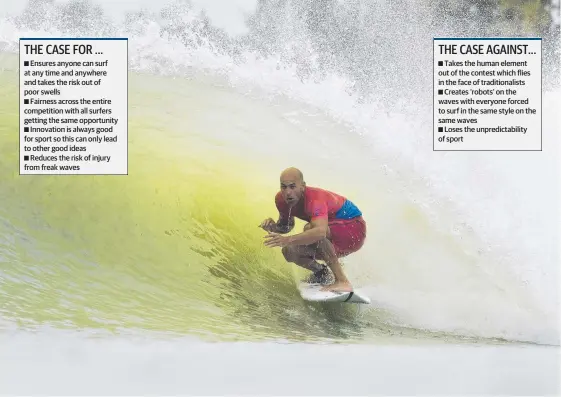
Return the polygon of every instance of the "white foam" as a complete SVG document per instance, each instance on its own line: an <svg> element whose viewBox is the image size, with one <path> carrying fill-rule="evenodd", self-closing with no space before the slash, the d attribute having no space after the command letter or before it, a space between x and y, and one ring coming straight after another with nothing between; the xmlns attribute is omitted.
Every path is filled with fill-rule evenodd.
<svg viewBox="0 0 561 397"><path fill-rule="evenodd" d="M0 377L1 391L6 394L79 395L169 394L174 395L380 395L459 394L547 395L559 393L559 372L558 351L554 348L458 346L442 345L413 346L407 345L334 345L275 343L204 343L190 338L160 339L129 335L109 338L89 331L71 332L43 329L37 334L22 332L0 334L2 357L0 361Z"/></svg>

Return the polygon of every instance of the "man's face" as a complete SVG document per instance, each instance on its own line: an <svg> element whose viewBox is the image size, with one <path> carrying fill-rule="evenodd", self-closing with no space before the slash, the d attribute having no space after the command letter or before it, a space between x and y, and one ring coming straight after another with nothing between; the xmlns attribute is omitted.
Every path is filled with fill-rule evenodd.
<svg viewBox="0 0 561 397"><path fill-rule="evenodd" d="M290 206L292 206L296 204L302 196L304 191L305 183L296 177L289 177L281 179L280 189L281 187L281 193L286 203Z"/></svg>

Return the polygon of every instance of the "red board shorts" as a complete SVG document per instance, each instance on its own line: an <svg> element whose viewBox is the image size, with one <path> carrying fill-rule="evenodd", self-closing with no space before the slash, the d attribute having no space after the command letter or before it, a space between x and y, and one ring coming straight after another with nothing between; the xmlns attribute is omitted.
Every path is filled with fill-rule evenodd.
<svg viewBox="0 0 561 397"><path fill-rule="evenodd" d="M328 223L331 236L331 241L334 247L337 257L344 257L359 250L364 244L366 236L366 224L363 218L361 216L351 219L337 219Z"/></svg>

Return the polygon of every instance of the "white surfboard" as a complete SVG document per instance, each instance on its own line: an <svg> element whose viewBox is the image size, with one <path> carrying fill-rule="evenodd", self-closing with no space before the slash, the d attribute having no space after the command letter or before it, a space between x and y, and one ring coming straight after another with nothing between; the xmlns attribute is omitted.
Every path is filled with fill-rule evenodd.
<svg viewBox="0 0 561 397"><path fill-rule="evenodd" d="M301 295L304 300L316 302L335 302L346 303L369 304L371 303L371 299L359 290L355 290L352 292L344 292L322 291L320 290L326 285L318 284L310 284L305 282L299 283L299 290Z"/></svg>

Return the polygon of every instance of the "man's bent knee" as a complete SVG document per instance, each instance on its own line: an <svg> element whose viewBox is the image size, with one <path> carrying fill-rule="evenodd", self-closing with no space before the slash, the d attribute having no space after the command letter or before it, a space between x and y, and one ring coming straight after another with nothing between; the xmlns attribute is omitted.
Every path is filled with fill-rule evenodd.
<svg viewBox="0 0 561 397"><path fill-rule="evenodd" d="M336 254L335 249L332 243L328 238L325 237L318 241L318 248L323 260L325 260L331 257L336 257Z"/></svg>
<svg viewBox="0 0 561 397"><path fill-rule="evenodd" d="M282 253L286 261L287 260L289 262L294 262L294 261L296 258L297 254L295 250L291 247L285 246L286 247L282 247Z"/></svg>

